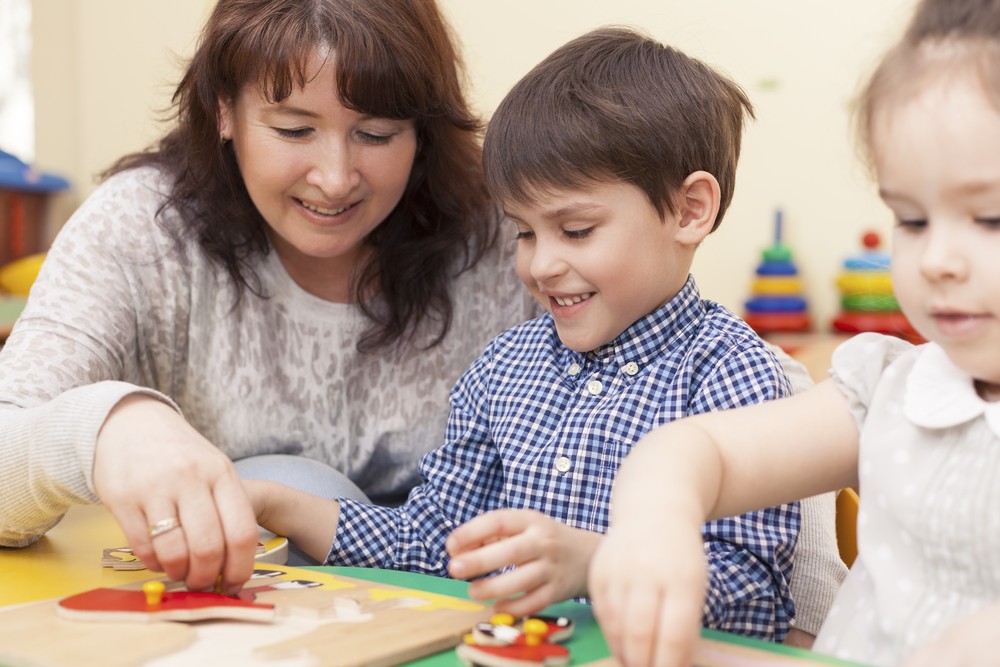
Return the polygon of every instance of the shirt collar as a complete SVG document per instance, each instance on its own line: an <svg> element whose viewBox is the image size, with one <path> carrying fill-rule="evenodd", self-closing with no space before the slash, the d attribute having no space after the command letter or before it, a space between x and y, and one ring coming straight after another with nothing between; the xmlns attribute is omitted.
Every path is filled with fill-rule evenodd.
<svg viewBox="0 0 1000 667"><path fill-rule="evenodd" d="M931 342L923 346L907 381L903 408L904 416L917 426L933 429L953 427L983 416L990 430L1000 438L1000 402L987 402L977 394L973 378L953 364L941 347Z"/></svg>
<svg viewBox="0 0 1000 667"><path fill-rule="evenodd" d="M567 365L576 363L585 368L591 364L613 359L621 363L635 362L643 369L649 361L661 356L664 352L687 338L685 332L704 318L706 308L700 297L700 293L693 279L690 275L681 290L664 305L635 322L611 342L592 351L581 354L563 346L563 358Z"/></svg>

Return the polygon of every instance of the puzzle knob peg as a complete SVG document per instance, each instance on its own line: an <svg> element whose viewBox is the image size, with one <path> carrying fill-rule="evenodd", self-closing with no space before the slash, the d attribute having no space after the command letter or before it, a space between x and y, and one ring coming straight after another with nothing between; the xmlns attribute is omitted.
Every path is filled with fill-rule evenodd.
<svg viewBox="0 0 1000 667"><path fill-rule="evenodd" d="M524 622L523 628L525 635L525 644L528 646L537 646L542 643L548 631L547 623L541 619L531 618Z"/></svg>
<svg viewBox="0 0 1000 667"><path fill-rule="evenodd" d="M159 581L151 581L145 583L142 588L145 596L147 606L151 607L155 607L161 604L165 588L164 582Z"/></svg>
<svg viewBox="0 0 1000 667"><path fill-rule="evenodd" d="M490 623L494 625L507 626L513 626L515 619L510 613L498 613L491 616Z"/></svg>

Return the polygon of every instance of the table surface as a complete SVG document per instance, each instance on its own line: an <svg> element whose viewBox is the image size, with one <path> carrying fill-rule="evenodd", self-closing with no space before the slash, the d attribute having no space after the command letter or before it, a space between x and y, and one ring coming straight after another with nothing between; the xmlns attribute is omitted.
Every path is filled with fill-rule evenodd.
<svg viewBox="0 0 1000 667"><path fill-rule="evenodd" d="M103 506L78 506L72 508L63 520L36 543L24 549L0 548L0 606L10 605L61 597L99 587L114 587L148 579L156 575L146 570L118 571L101 567L100 560L105 548L126 545L123 534L108 511ZM743 652L711 664L768 667L778 665L844 665L848 663L798 649L705 629L702 634L715 647L725 644L731 650ZM568 645L572 652L574 666L600 661L602 667L617 667L617 663L608 658L609 651L589 606L570 601L551 606L546 613L571 617L576 622L576 629ZM467 586L465 582L400 571L342 567L318 567L313 569L408 588L467 598ZM458 664L452 651L447 651L410 663L416 667L454 667Z"/></svg>

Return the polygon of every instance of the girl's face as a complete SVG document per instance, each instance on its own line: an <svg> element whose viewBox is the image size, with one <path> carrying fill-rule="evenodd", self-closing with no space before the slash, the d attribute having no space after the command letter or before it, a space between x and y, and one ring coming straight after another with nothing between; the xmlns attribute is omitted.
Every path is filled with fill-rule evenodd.
<svg viewBox="0 0 1000 667"><path fill-rule="evenodd" d="M220 132L231 140L250 197L269 227L270 238L287 271L302 288L330 301L349 301L349 283L352 273L365 257L364 240L394 209L405 191L418 146L414 121L371 117L345 107L338 97L333 64L318 51L309 62L307 83L281 102L271 103L261 97L256 86L245 87L234 102L220 107Z"/></svg>
<svg viewBox="0 0 1000 667"><path fill-rule="evenodd" d="M1000 114L974 76L954 77L938 76L918 94L899 102L886 104L874 117L872 140L881 198L892 209L897 222L893 238L892 276L895 293L903 311L923 337L940 345L955 364L979 381L980 394L1000 397Z"/></svg>

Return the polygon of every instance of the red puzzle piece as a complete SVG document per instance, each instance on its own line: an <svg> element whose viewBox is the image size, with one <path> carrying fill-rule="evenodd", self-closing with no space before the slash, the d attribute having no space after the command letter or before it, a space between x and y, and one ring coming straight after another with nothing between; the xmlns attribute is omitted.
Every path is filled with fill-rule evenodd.
<svg viewBox="0 0 1000 667"><path fill-rule="evenodd" d="M59 600L57 608L58 616L74 620L126 622L161 621L195 621L213 619L223 619L270 622L276 617L274 605L257 603L253 601L211 592L191 591L182 590L163 593L159 603L148 603L145 591L99 588Z"/></svg>

